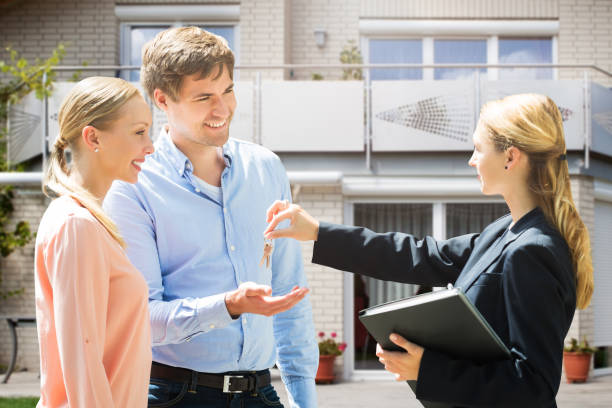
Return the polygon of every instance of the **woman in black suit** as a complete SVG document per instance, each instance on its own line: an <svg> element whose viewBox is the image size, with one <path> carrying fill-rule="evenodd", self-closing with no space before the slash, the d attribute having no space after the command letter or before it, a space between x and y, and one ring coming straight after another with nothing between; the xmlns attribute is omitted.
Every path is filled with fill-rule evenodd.
<svg viewBox="0 0 612 408"><path fill-rule="evenodd" d="M456 358L412 344L397 334L390 339L408 352L390 352L377 347L377 354L387 370L395 374L397 380L417 380L416 395L420 400L441 402L449 406L473 407L556 407L555 398L560 383L563 343L577 306L584 309L589 304L593 289L592 263L589 236L572 200L561 115L553 100L543 95L521 94L484 105L473 139L475 148L468 165L476 168L485 195L502 194L511 213L490 224L482 232L439 241L429 237L419 240L409 234L397 233L378 234L364 228L335 225L317 221L298 206L282 202L273 203L268 212L267 238L290 237L301 240L315 240L312 262L385 280L433 286L446 286L449 282L462 289L511 351L512 359L482 363ZM290 218L290 227L275 231L278 223Z"/></svg>

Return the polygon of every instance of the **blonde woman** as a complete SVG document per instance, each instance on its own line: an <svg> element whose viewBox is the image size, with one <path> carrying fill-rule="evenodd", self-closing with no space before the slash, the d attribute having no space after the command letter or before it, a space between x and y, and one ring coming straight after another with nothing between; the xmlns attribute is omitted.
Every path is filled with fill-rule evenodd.
<svg viewBox="0 0 612 408"><path fill-rule="evenodd" d="M136 88L119 78L92 77L77 83L62 104L59 114L60 133L52 152L43 187L45 194L55 197L42 217L36 240L35 275L36 311L41 363L41 397L38 408L65 407L78 408L145 407L147 403L147 390L151 361L150 334L146 282L124 254L124 244L114 224L101 208L102 200L114 179L135 183L145 156L154 151L148 133L152 118L149 108ZM71 151L71 164L66 161L66 149Z"/></svg>
<svg viewBox="0 0 612 408"><path fill-rule="evenodd" d="M291 237L302 240L315 240L313 262L381 279L434 286L444 286L449 282L462 289L512 352L512 359L481 364L468 360L455 358L411 343L396 334L390 339L408 352L404 353L386 351L378 347L377 354L387 370L395 374L397 380L416 380L416 397L423 401L439 402L441 406L482 407L556 407L555 397L560 383L563 343L573 318L575 307L586 308L594 291L589 236L572 200L561 115L553 100L541 95L525 94L511 96L485 105L473 137L475 149L468 165L476 168L483 193L487 195L502 195L511 213L490 224L482 232L439 241L429 237L419 241L410 235L399 233L378 234L363 228L319 223L298 206L276 201L268 211L269 226L265 233L268 238ZM281 220L291 219L291 226L282 230L273 230ZM461 341L461 333L457 333L457 341Z"/></svg>

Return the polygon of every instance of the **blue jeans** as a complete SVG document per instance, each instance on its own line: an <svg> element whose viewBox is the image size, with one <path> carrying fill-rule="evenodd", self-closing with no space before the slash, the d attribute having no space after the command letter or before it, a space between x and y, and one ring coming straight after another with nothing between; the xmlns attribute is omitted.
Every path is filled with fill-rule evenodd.
<svg viewBox="0 0 612 408"><path fill-rule="evenodd" d="M256 394L247 393L224 393L219 389L212 388L201 386L197 386L195 393L188 392L189 386L188 382L174 382L170 380L151 378L149 387L148 404L148 408L164 408L168 407L193 408L199 408L203 407L212 408L269 408L267 407L284 408L275 390L271 384L258 389Z"/></svg>

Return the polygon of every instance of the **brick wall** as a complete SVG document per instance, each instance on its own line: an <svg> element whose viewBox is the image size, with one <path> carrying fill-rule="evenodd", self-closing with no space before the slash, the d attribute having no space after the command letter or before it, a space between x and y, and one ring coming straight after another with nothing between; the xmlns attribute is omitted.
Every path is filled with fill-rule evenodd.
<svg viewBox="0 0 612 408"><path fill-rule="evenodd" d="M118 40L119 36L118 21L114 15L114 0L85 0L73 1L51 0L31 0L17 2L12 6L0 10L0 59L6 59L5 46L10 45L31 62L36 58L48 58L53 50L61 41L66 47L66 54L61 65L81 65L85 60L91 65L113 65L118 63ZM113 72L98 72L112 76Z"/></svg>
<svg viewBox="0 0 612 408"><path fill-rule="evenodd" d="M359 33L358 29L359 15L359 0L338 0L334 1L322 0L293 0L291 14L291 34L292 64L336 64L340 63L339 59L343 46L347 44L348 40L353 40L359 45ZM301 79L310 79L313 73L319 73L327 80L341 78L341 70L310 69L308 70L295 70L292 78ZM314 29L324 29L327 35L325 46L320 49L315 42Z"/></svg>
<svg viewBox="0 0 612 408"><path fill-rule="evenodd" d="M4 300L0 299L0 315L35 315L34 290L34 239L28 245L15 251L8 258L0 258L0 264L3 274L2 290L17 290L23 288L25 293ZM29 222L31 231L36 232L42 215L48 204L39 187L17 187L15 191L13 224L17 221L24 220ZM39 355L36 329L32 326L26 326L18 329L19 352L16 366L32 371L39 370ZM12 348L11 337L7 324L4 320L0 322L0 365L8 365Z"/></svg>
<svg viewBox="0 0 612 408"><path fill-rule="evenodd" d="M302 248L305 270L311 292L311 300L313 308L313 315L316 332L324 331L328 336L332 331L338 333L338 339L348 342L344 335L343 308L344 291L343 284L343 273L336 270L311 263L313 246L312 242L302 243ZM343 201L340 187L330 186L309 186L300 188L299 194L295 195L294 200L312 215L321 221L343 223ZM336 363L336 372L341 374L342 358L337 358Z"/></svg>
<svg viewBox="0 0 612 408"><path fill-rule="evenodd" d="M594 64L612 73L612 0L559 0L559 17L560 31L558 45L558 59L560 64ZM583 72L578 70L562 70L559 77L568 79L583 78ZM590 71L592 79L607 86L612 86L612 78Z"/></svg>
<svg viewBox="0 0 612 408"><path fill-rule="evenodd" d="M242 2L240 8L240 64L247 65L278 65L288 62L289 47L286 43L290 39L286 36L288 29L286 25L290 23L286 18L290 5L290 0L252 0ZM284 70L263 70L261 78L270 79L283 79L285 75ZM245 70L240 73L241 80L254 78L255 71Z"/></svg>

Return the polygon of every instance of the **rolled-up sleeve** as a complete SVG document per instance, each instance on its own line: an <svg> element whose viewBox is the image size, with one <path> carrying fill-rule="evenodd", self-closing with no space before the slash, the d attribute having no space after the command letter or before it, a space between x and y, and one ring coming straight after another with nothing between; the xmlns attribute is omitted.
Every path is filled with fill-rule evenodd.
<svg viewBox="0 0 612 408"><path fill-rule="evenodd" d="M205 297L189 297L168 301L163 298L164 289L163 280L155 234L154 220L144 206L142 201L134 187L116 182L104 201L104 208L110 215L117 225L127 245L127 253L130 260L143 275L148 285L149 295L149 308L151 323L151 334L153 346L181 343L195 335L226 326L233 321L226 307L223 293Z"/></svg>

